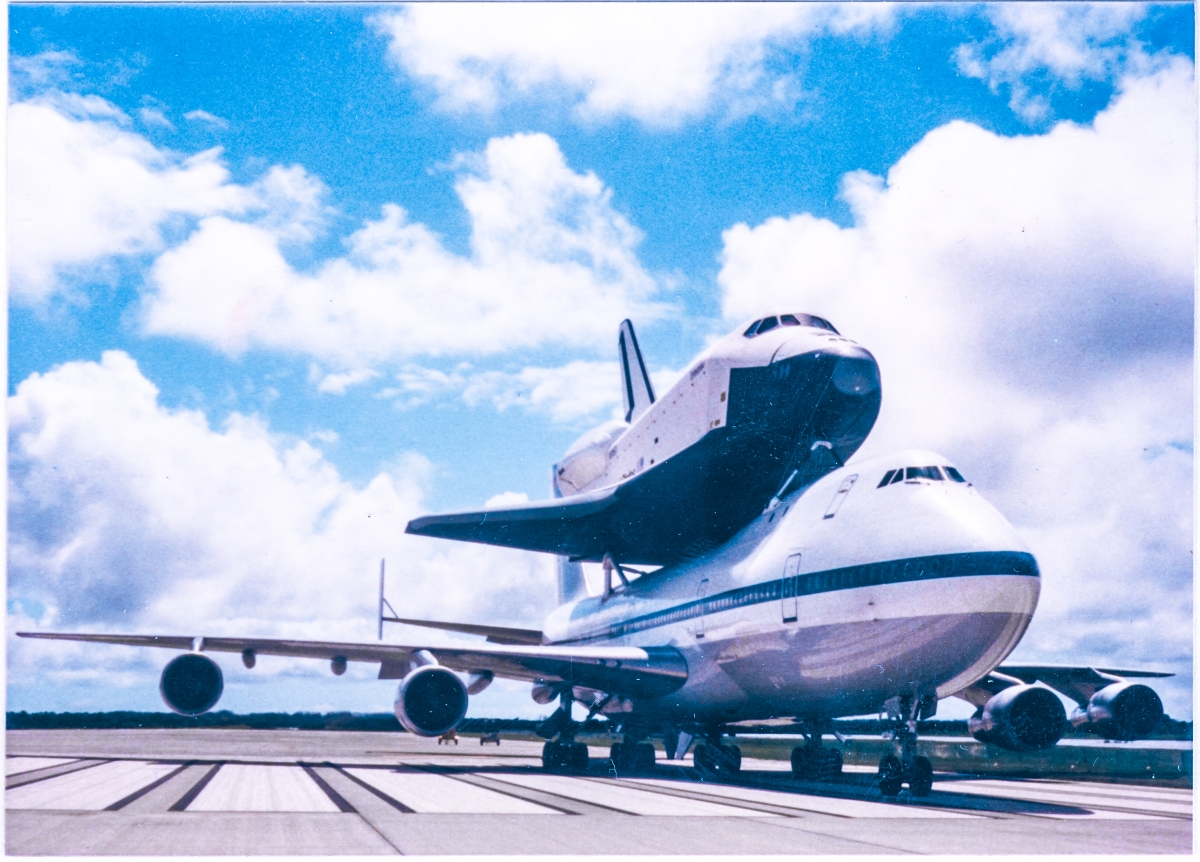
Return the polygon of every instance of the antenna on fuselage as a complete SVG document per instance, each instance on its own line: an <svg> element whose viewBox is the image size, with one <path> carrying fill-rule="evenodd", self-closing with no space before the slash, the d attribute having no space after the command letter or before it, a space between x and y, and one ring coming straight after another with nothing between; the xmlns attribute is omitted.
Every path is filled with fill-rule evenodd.
<svg viewBox="0 0 1200 862"><path fill-rule="evenodd" d="M378 620L378 630L377 639L382 641L383 627L383 622L400 622L398 615L385 597L385 559L381 559L379 589ZM384 611L385 607L391 613L392 617L384 617Z"/></svg>

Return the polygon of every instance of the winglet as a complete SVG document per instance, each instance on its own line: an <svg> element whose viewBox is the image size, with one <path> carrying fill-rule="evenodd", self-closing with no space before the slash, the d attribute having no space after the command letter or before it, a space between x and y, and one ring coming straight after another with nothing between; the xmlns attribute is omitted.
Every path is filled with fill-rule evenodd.
<svg viewBox="0 0 1200 862"><path fill-rule="evenodd" d="M625 422L633 422L655 402L653 390L636 338L631 321L626 318L619 327L618 350L622 368L622 388Z"/></svg>

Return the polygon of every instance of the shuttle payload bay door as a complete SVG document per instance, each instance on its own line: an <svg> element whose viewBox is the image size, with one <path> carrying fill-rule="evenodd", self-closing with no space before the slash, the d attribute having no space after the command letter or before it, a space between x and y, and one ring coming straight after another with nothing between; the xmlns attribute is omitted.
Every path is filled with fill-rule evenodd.
<svg viewBox="0 0 1200 862"><path fill-rule="evenodd" d="M782 619L784 623L795 622L798 617L798 580L797 575L802 555L798 553L788 556L781 584L782 610Z"/></svg>

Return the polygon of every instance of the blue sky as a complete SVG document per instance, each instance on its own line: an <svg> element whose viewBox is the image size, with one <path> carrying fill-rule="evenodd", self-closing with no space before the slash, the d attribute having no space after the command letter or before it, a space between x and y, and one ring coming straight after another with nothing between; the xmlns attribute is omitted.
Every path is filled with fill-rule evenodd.
<svg viewBox="0 0 1200 862"><path fill-rule="evenodd" d="M550 465L580 433L611 416L619 399L613 362L616 325L630 315L660 387L714 336L780 302L826 317L880 356L886 407L864 454L901 446L941 447L1028 538L1046 574L1042 607L1018 658L1191 667L1191 343L1194 153L1193 10L1190 5L471 6L10 6L10 470L9 625L369 637L373 571L384 555L395 572L393 603L432 617L538 624L553 598L550 570L537 556L402 537L403 522L418 513L476 506L500 493L546 497ZM10 644L10 708L157 708L156 657ZM231 678L229 708L386 708L390 690L360 673L332 684L322 670L283 660ZM483 714L536 714L521 687L498 686L472 708ZM1190 716L1190 670L1167 707ZM1097 463L1126 478L1119 488L1097 476Z"/></svg>

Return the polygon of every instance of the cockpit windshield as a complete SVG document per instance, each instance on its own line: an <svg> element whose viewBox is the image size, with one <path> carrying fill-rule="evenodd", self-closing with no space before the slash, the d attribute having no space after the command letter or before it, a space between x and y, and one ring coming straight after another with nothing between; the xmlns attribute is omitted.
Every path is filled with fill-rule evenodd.
<svg viewBox="0 0 1200 862"><path fill-rule="evenodd" d="M757 320L748 326L744 333L744 337L751 338L781 326L807 326L826 330L835 334L840 334L829 322L822 318L812 315L795 313L769 317Z"/></svg>

